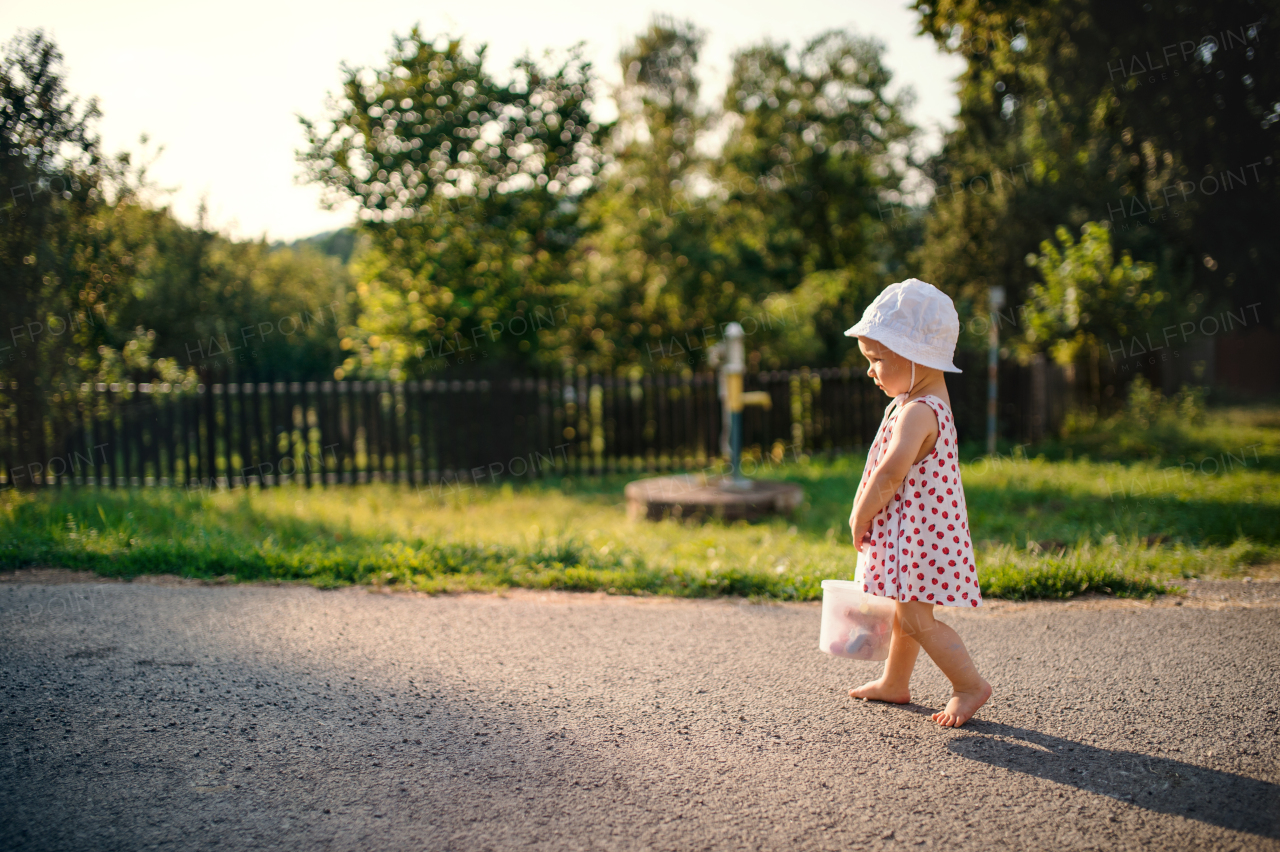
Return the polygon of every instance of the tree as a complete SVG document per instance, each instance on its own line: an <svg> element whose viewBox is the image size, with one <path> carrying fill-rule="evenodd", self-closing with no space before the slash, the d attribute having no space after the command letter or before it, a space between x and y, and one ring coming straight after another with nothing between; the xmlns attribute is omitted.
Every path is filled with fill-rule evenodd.
<svg viewBox="0 0 1280 852"><path fill-rule="evenodd" d="M958 126L932 167L942 183L1003 174L1009 178L997 192L950 194L937 204L920 257L926 275L973 303L985 304L989 286L1003 285L1015 305L1024 301L1028 285L1021 259L1064 223L1072 230L1104 218L1112 225L1111 240L1140 259L1158 264L1154 285L1168 293L1152 326L1194 317L1200 312L1273 300L1276 290L1272 274L1280 247L1272 206L1277 196L1273 163L1279 155L1276 104L1280 102L1280 21L1247 1L1206 4L1136 4L1081 0L978 2L971 0L918 1L921 29L969 62L961 78Z"/></svg>
<svg viewBox="0 0 1280 852"><path fill-rule="evenodd" d="M611 162L599 190L583 209L588 231L584 294L607 339L616 340L616 365L689 369L718 337L718 323L741 318L755 307L749 294L734 289L727 261L713 237L714 212L697 190L708 173L708 158L697 146L711 119L699 102L698 58L704 36L694 25L659 15L619 56L623 81L614 94L620 115L610 141Z"/></svg>
<svg viewBox="0 0 1280 852"><path fill-rule="evenodd" d="M588 211L597 226L589 243L595 250L587 267L592 293L616 306L612 330L633 361L671 367L697 362L729 321L741 321L750 336L750 356L756 367L775 367L799 361L839 363L851 349L842 333L898 265L891 223L878 215L885 194L899 189L913 131L901 117L906 101L885 95L890 76L880 61L880 46L844 33L826 32L795 53L788 46L767 44L739 53L719 112L699 107L696 66L703 35L691 25L659 16L620 57L625 82L617 94L620 115L613 146L614 163ZM716 135L727 139L717 156L706 143Z"/></svg>
<svg viewBox="0 0 1280 852"><path fill-rule="evenodd" d="M154 338L144 329L119 330L116 295L133 273L138 258L130 235L116 226L114 209L132 203L135 173L127 156L103 158L93 126L100 114L95 101L82 104L66 91L61 52L41 31L17 34L6 46L0 61L0 175L12 196L0 224L0 283L8 319L0 345L1 412L17 425L6 460L8 469L43 463L56 451L83 404L70 392L86 381L113 381L129 369L178 377L171 363L152 361L148 354ZM27 480L10 481L20 487L35 484Z"/></svg>
<svg viewBox="0 0 1280 852"><path fill-rule="evenodd" d="M882 61L883 45L839 30L820 34L793 55L786 45L766 44L737 53L723 105L731 128L718 177L730 190L721 227L739 262L738 277L751 293L762 295L770 290L787 293L813 324L807 355L831 364L856 358L843 333L884 285L907 275L902 262L911 229L897 229L894 216L883 212L903 197L905 177L911 165L915 130L904 117L913 96L908 92L892 98L887 92L892 76Z"/></svg>
<svg viewBox="0 0 1280 852"><path fill-rule="evenodd" d="M1022 318L1026 327L1017 344L1025 354L1047 352L1061 365L1069 368L1084 360L1091 370L1091 385L1096 393L1101 385L1099 371L1102 347L1112 349L1149 330L1154 312L1169 294L1154 287L1154 264L1134 261L1126 251L1122 253L1119 263L1115 263L1108 225L1091 221L1084 226L1077 243L1067 228L1059 226L1056 236L1059 247L1049 240L1042 242L1040 255L1028 255L1027 265L1037 268L1044 282L1030 284Z"/></svg>
<svg viewBox="0 0 1280 852"><path fill-rule="evenodd" d="M331 197L356 199L369 240L364 254L357 257L359 316L342 343L351 352L340 371L396 376L427 375L482 346L499 361L522 362L553 357L584 332L564 309L565 294L573 289L572 266L579 240L578 209L604 162L599 140L608 132L590 117L593 72L576 47L551 71L526 56L516 63L510 83L498 83L484 70L484 45L469 52L459 39L427 41L417 28L396 39L384 69L344 68L343 98L332 100L326 126L303 119L310 147L299 155L308 178L330 189ZM559 311L565 323L546 324Z"/></svg>
<svg viewBox="0 0 1280 852"><path fill-rule="evenodd" d="M139 383L167 382L190 388L203 376L314 376L319 369L332 370L338 356L337 325L346 317L342 264L309 248L274 250L259 242L235 242L198 224L188 228L155 202L145 160L137 162L128 152L105 157L92 127L100 114L94 101L83 105L67 93L60 52L42 32L21 34L8 44L0 61L0 174L10 187L10 201L0 219L0 285L8 319L0 343L0 417L17 426L0 451L14 485L38 484L13 474L16 469L39 470L61 450L94 399L81 392L86 385L111 384L127 397Z"/></svg>
<svg viewBox="0 0 1280 852"><path fill-rule="evenodd" d="M123 328L145 327L155 332L152 352L213 381L313 378L330 374L341 360L339 329L349 321L350 310L346 298L350 288L346 268L338 258L327 257L311 245L269 246L261 241L235 241L206 227L202 211L194 227L175 220L167 208L138 205L114 210L115 228L132 231L137 262L128 286L117 297L116 313Z"/></svg>

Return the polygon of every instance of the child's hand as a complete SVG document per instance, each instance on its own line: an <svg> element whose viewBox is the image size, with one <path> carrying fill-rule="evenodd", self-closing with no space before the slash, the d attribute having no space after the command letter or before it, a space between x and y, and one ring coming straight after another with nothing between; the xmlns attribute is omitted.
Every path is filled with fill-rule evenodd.
<svg viewBox="0 0 1280 852"><path fill-rule="evenodd" d="M856 519L855 515L851 514L850 521L850 526L855 547L861 552L864 545L869 545L871 542L871 533L872 521L869 519L860 523Z"/></svg>

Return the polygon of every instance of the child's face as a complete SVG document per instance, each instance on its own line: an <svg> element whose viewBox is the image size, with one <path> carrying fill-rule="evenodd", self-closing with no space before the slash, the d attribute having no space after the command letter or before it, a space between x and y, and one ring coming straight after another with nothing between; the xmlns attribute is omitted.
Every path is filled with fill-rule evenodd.
<svg viewBox="0 0 1280 852"><path fill-rule="evenodd" d="M909 390L911 373L909 361L876 341L862 336L858 341L859 349L869 362L867 374L887 396L894 397Z"/></svg>

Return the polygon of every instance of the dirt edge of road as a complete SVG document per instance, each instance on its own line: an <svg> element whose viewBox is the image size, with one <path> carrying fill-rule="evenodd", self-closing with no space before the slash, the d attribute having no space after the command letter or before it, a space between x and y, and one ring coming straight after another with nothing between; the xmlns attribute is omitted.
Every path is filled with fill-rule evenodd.
<svg viewBox="0 0 1280 852"><path fill-rule="evenodd" d="M1280 566L1260 566L1259 576L1236 579L1193 579L1177 581L1187 593L1180 595L1165 595L1141 599L1116 598L1108 595L1089 593L1067 600L1014 601L997 599L987 600L980 611L962 611L967 615L992 615L1044 608L1065 609L1142 609L1182 607L1216 609L1257 608L1280 608L1280 577L1274 569ZM207 580L180 577L175 575L144 575L128 579L108 577L89 572L49 566L0 571L0 584L57 585L79 583L132 583L162 586L202 586L245 585L259 586L306 585L301 583L237 583L230 577ZM609 595L603 592L582 592L512 588L504 591L484 593L466 592L457 595L490 600L534 600L572 605L609 602L618 605L679 605L702 604L741 605L748 602L740 598L681 598L662 596ZM419 592L372 586L358 586L338 590L343 593L367 594L426 595ZM817 602L751 602L754 606L817 607Z"/></svg>

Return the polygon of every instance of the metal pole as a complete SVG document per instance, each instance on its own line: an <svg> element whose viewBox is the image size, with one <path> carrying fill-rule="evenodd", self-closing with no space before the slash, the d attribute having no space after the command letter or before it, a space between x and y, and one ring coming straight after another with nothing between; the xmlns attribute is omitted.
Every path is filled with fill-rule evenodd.
<svg viewBox="0 0 1280 852"><path fill-rule="evenodd" d="M996 315L1005 302L1005 292L1003 286L992 286L990 293L990 305L992 313L989 325L988 380L987 443L987 455L994 455L996 451L997 432L999 336Z"/></svg>

